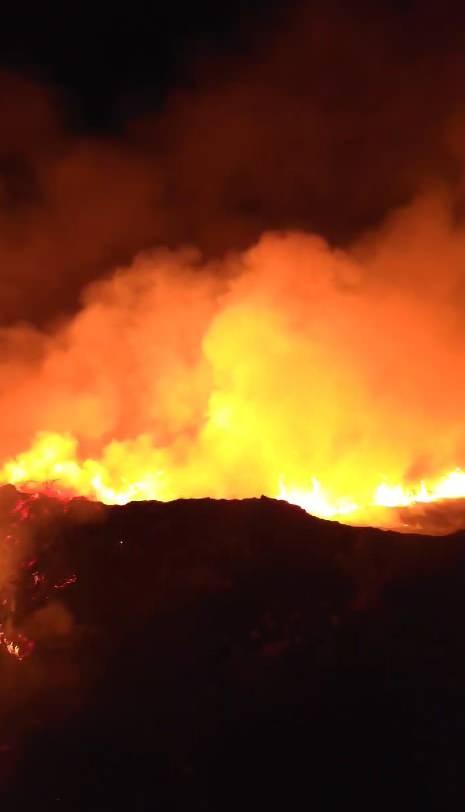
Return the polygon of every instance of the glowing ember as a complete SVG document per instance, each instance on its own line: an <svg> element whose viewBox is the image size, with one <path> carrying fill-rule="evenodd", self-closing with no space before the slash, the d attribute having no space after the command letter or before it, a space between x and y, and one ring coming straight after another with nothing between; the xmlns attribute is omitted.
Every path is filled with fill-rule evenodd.
<svg viewBox="0 0 465 812"><path fill-rule="evenodd" d="M3 646L9 655L15 658L19 661L22 661L30 655L34 649L34 642L30 640L20 633L14 637L8 637L4 632L0 631L0 645Z"/></svg>
<svg viewBox="0 0 465 812"><path fill-rule="evenodd" d="M54 589L59 590L65 589L66 588L76 583L77 581L77 576L74 574L65 579L61 582L56 584L54 584Z"/></svg>
<svg viewBox="0 0 465 812"><path fill-rule="evenodd" d="M55 591L64 591L79 581L76 573L60 569L47 573L47 557L42 554L48 549L47 541L42 547L43 538L40 534L40 527L50 529L50 520L60 519L67 512L67 501L40 497L40 493L36 491L22 495L7 491L3 496L1 520L3 532L0 536L0 648L10 656L21 662L31 655L37 643L24 633L22 626L25 617L30 617L44 605L52 606L49 600ZM38 555L30 555L34 551Z"/></svg>

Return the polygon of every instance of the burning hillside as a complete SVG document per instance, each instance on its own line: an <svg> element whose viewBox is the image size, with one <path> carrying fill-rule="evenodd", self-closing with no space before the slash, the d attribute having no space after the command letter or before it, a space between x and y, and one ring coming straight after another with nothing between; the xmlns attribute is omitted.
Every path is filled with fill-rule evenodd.
<svg viewBox="0 0 465 812"><path fill-rule="evenodd" d="M413 11L386 8L373 18L361 4L356 13L317 1L308 8L273 11L266 3L267 24L258 26L242 58L211 56L213 70L195 62L157 110L134 108L113 132L76 131L56 88L0 71L0 106L4 122L0 138L0 317L0 481L30 492L79 496L109 504L152 499L273 497L295 503L315 515L355 524L402 528L399 512L446 503L465 497L464 363L464 106L462 28L442 9L425 9L424 37L412 36ZM137 56L157 48L137 48Z"/></svg>
<svg viewBox="0 0 465 812"><path fill-rule="evenodd" d="M454 225L446 197L421 198L389 219L382 229L345 251L335 250L319 237L299 233L267 234L250 250L205 264L196 252L153 251L84 291L80 310L73 318L46 332L21 325L1 330L2 374L8 385L0 394L2 458L0 480L23 489L40 491L52 482L57 492L88 497L110 504L146 499L275 497L296 503L317 516L359 524L392 525L392 508L465 497L465 440L461 381L465 374L465 340L460 313L465 241L462 230Z"/></svg>
<svg viewBox="0 0 465 812"><path fill-rule="evenodd" d="M0 792L6 810L220 812L282 808L387 809L461 809L465 795L461 757L465 732L465 385L465 29L461 4L311 0L246 0L232 4L202 0L181 10L173 3L148 12L132 3L99 18L97 4L27 12L17 3L3 14L0 30Z"/></svg>

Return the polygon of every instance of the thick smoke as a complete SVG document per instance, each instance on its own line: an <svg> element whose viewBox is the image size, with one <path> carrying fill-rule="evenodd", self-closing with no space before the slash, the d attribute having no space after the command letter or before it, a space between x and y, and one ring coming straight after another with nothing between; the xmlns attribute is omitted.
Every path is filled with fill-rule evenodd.
<svg viewBox="0 0 465 812"><path fill-rule="evenodd" d="M304 488L314 475L335 494L369 503L379 481L403 482L433 476L465 462L464 407L460 386L465 370L462 316L465 233L456 223L446 195L440 193L420 198L394 214L380 228L345 251L330 248L321 237L297 232L264 234L254 247L220 261L204 263L196 252L159 250L140 256L131 266L84 290L80 311L52 335L5 329L6 359L2 377L13 382L0 396L3 458L26 450L39 432L59 433L63 439L39 438L33 454L17 460L33 480L54 479L63 470L63 481L73 484L75 457L95 460L77 482L80 491L93 493L89 483L97 472L104 486L122 492L131 482L143 482L147 494L157 497L277 495L281 483Z"/></svg>
<svg viewBox="0 0 465 812"><path fill-rule="evenodd" d="M3 73L0 82L0 200L1 208L0 261L3 269L0 287L0 319L4 324L19 320L43 324L73 310L83 285L120 265L129 263L135 254L158 245L195 245L210 257L247 248L269 230L295 229L319 233L336 244L346 244L367 228L380 222L388 210L408 201L422 188L440 179L449 185L454 202L461 211L463 149L463 43L451 10L432 12L422 5L423 18L384 11L378 18L362 8L348 14L326 3L298 12L274 14L248 32L241 55L205 56L190 64L183 85L171 91L157 114L149 113L150 99L145 100L144 115L133 113L113 136L76 134L74 105L63 93L28 79Z"/></svg>
<svg viewBox="0 0 465 812"><path fill-rule="evenodd" d="M4 155L0 301L5 325L0 336L3 389L0 394L2 462L38 443L33 456L20 457L4 478L63 478L83 493L93 493L97 476L100 496L142 481L144 494L159 497L276 495L283 484L304 489L315 475L336 495L369 501L379 481L416 481L465 463L462 410L465 232L462 224L464 155L460 45L450 28L439 28L435 48L424 38L412 39L407 18L362 19L321 11L288 18L286 26L261 34L242 62L198 63L189 89L172 93L160 114L132 120L114 140L70 134L63 109L51 92L18 77L3 77L0 94L9 124L0 137L0 155ZM88 462L78 471L77 458Z"/></svg>
<svg viewBox="0 0 465 812"><path fill-rule="evenodd" d="M3 324L17 320L43 323L75 305L79 290L86 281L105 272L120 258L130 259L136 247L149 246L158 235L157 226L159 216L157 170L151 169L149 160L126 147L124 140L106 140L73 135L67 129L57 94L24 78L3 74L0 78L0 108L2 116L0 139L0 261L2 268L0 284L0 311Z"/></svg>

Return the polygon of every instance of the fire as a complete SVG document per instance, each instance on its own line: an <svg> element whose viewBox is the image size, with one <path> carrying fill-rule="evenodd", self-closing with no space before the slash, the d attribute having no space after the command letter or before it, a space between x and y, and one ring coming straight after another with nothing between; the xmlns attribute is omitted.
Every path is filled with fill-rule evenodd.
<svg viewBox="0 0 465 812"><path fill-rule="evenodd" d="M34 642L30 640L22 634L18 634L14 637L10 637L0 630L0 646L2 646L9 655L15 658L20 662L30 656L34 649Z"/></svg>
<svg viewBox="0 0 465 812"><path fill-rule="evenodd" d="M343 500L331 497L328 492L323 489L318 480L314 478L312 482L312 488L308 490L296 488L287 488L282 482L277 497L278 498L301 507L309 513L320 518L330 519L344 517L348 517L358 511L358 506L354 503L348 500Z"/></svg>
<svg viewBox="0 0 465 812"><path fill-rule="evenodd" d="M153 449L147 457L145 453L150 446L145 438L140 438L135 444L113 443L105 449L101 459L79 459L76 440L71 435L45 434L39 436L33 447L5 464L0 474L0 482L13 484L23 491L37 493L47 493L64 499L79 495L108 504L125 504L131 501L152 500L168 501L178 497L200 495L195 491L177 492L168 471L152 469ZM311 488L286 484L284 477L280 477L278 488L266 495L300 506L310 514L326 519L336 519L351 523L382 519L376 509L406 507L417 504L465 498L465 471L457 468L430 482L422 481L412 486L382 482L374 488L372 495L363 502L352 499L350 495L342 497L323 486L317 478L311 478ZM141 456L134 452L138 447Z"/></svg>
<svg viewBox="0 0 465 812"><path fill-rule="evenodd" d="M318 236L299 234L267 234L249 250L216 263L203 263L195 251L157 251L84 291L81 309L67 322L43 332L19 326L0 331L2 379L8 383L0 393L0 483L12 483L23 491L55 493L65 499L78 495L110 504L149 499L274 497L296 503L317 516L353 523L395 524L394 509L465 497L465 398L460 383L465 377L465 339L461 309L465 242L443 200L418 200L360 244L347 251L333 250Z"/></svg>
<svg viewBox="0 0 465 812"><path fill-rule="evenodd" d="M308 512L319 517L327 519L335 518L350 521L363 521L365 517L376 517L376 508L392 508L409 507L417 504L438 502L450 499L465 499L465 472L458 468L446 474L429 484L422 480L418 485L408 488L401 484L393 485L382 483L376 488L371 502L364 504L357 504L348 500L343 500L332 497L328 492L323 489L318 481L314 479L312 489L307 491L296 489L288 489L282 484L279 495L280 498L304 508Z"/></svg>

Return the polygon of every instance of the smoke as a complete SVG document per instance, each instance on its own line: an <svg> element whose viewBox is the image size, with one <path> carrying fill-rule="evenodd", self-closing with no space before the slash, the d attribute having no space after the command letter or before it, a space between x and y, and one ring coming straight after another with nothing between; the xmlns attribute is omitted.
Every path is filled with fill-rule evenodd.
<svg viewBox="0 0 465 812"><path fill-rule="evenodd" d="M0 136L0 261L1 353L0 432L5 481L60 479L74 490L113 501L117 494L160 497L277 495L283 483L304 489L315 476L335 494L367 502L379 481L410 482L465 463L462 396L465 233L463 223L464 95L460 38L437 10L428 12L437 32L433 48L426 32L412 39L412 17L385 13L382 18L317 7L286 18L250 39L242 59L206 57L193 65L189 85L171 92L159 114L146 113L126 122L114 137L72 133L67 105L54 90L6 73L0 81L0 104L7 124Z"/></svg>
<svg viewBox="0 0 465 812"><path fill-rule="evenodd" d="M388 212L441 178L460 211L463 194L463 44L452 14L424 8L422 21L407 11L396 15L385 7L376 17L362 6L348 14L329 4L314 4L310 8L272 14L259 29L257 20L243 37L242 53L209 54L193 59L156 114L150 110L150 94L146 91L143 105L121 106L131 111L112 136L76 132L76 105L64 92L24 77L3 73L0 78L0 109L2 120L0 139L0 319L5 325L20 320L43 326L74 311L83 286L157 245L196 245L208 258L247 248L269 230L300 230L317 233L339 245L348 245L356 236L378 224Z"/></svg>
<svg viewBox="0 0 465 812"><path fill-rule="evenodd" d="M465 371L463 318L465 231L458 225L447 195L439 189L390 215L382 226L345 250L332 248L321 237L297 232L264 234L253 247L218 261L203 261L197 251L159 249L137 258L132 265L85 289L78 313L52 334L6 328L2 337L7 350L1 378L14 382L0 394L3 460L21 454L3 475L14 482L19 470L31 480L58 479L84 494L94 494L97 475L101 498L140 483L139 497L277 495L282 482L305 488L314 475L334 493L367 504L380 481L406 482L441 473L464 462L463 401L460 386ZM21 455L36 440L32 452Z"/></svg>
<svg viewBox="0 0 465 812"><path fill-rule="evenodd" d="M106 140L71 134L64 121L64 107L57 94L24 78L3 73L0 77L0 108L2 115L2 130L0 136L0 262L3 270L0 285L0 308L2 324L18 320L42 324L75 306L79 291L84 283L106 271L121 257L129 260L137 244L141 249L157 237L159 183L156 169L150 171L150 162L125 146L124 139Z"/></svg>

